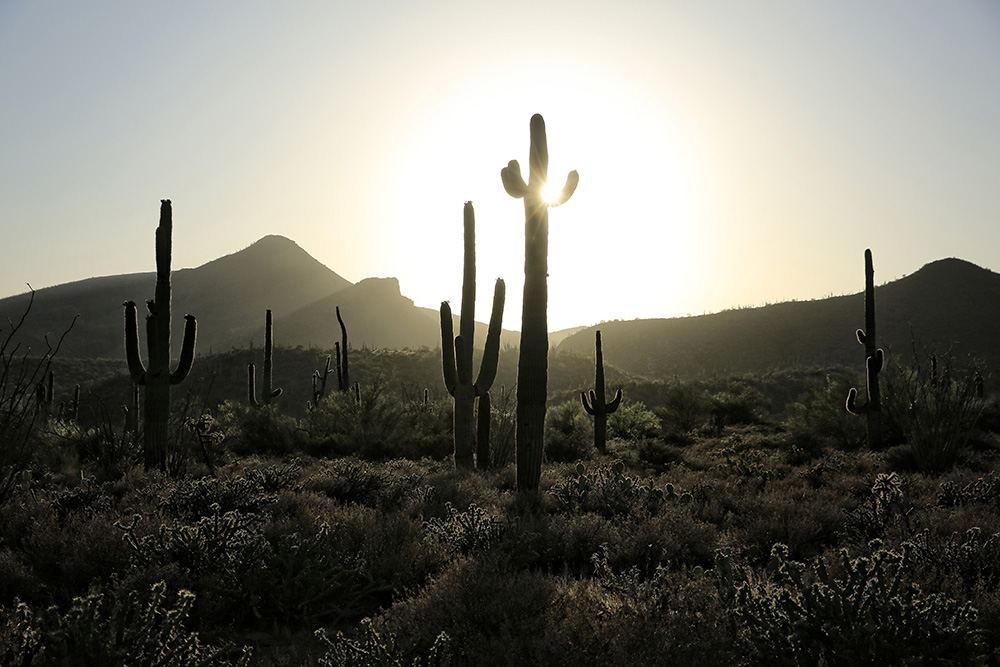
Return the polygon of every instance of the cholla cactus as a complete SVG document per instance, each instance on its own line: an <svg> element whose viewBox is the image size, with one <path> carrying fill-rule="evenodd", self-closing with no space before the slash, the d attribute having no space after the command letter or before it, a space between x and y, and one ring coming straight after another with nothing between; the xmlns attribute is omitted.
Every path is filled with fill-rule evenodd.
<svg viewBox="0 0 1000 667"><path fill-rule="evenodd" d="M441 304L442 360L445 385L455 402L454 415L454 455L457 468L472 468L477 432L474 411L476 398L480 396L480 412L484 410L482 399L492 386L497 372L503 309L505 297L505 287L502 279L496 280L493 307L484 352L478 377L473 381L472 375L474 334L475 330L474 312L476 288L475 242L475 221L472 203L466 202L464 212L464 267L460 330L460 335L453 338L453 325L451 308L447 301ZM480 451L480 468L488 467L488 449L485 460ZM488 444L488 421L484 435ZM484 408L488 416L488 397ZM484 429L481 422L478 429Z"/></svg>
<svg viewBox="0 0 1000 667"><path fill-rule="evenodd" d="M559 196L553 201L546 201L541 192L548 179L548 154L544 119L536 113L530 120L529 180L525 184L517 160L512 161L500 172L504 188L511 197L524 199L525 217L525 276L517 383L516 434L517 488L522 491L538 490L543 455L547 386L547 295L548 207L564 204L576 189L579 177L576 171L571 171Z"/></svg>
<svg viewBox="0 0 1000 667"><path fill-rule="evenodd" d="M581 393L581 399L584 407L588 414L594 416L595 429L594 438L595 446L599 452L606 453L607 423L607 415L613 413L617 410L622 399L622 388L618 389L614 397L610 402L606 402L604 370L601 340L601 334L599 329L596 333L596 366L595 389Z"/></svg>
<svg viewBox="0 0 1000 667"><path fill-rule="evenodd" d="M132 381L145 389L144 456L146 468L166 469L167 451L167 431L170 402L170 386L182 382L187 376L193 364L196 341L196 318L187 314L180 358L176 371L170 372L171 297L170 274L172 231L172 212L170 200L162 200L155 242L157 274L154 299L147 302L146 330L149 359L148 366L144 366L140 356L136 304L131 301L125 303L125 346L128 365Z"/></svg>

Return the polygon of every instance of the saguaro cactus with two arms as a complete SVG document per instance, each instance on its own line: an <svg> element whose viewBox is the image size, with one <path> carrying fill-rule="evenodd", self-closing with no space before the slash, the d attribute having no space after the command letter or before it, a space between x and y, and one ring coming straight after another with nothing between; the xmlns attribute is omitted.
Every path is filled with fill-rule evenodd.
<svg viewBox="0 0 1000 667"><path fill-rule="evenodd" d="M187 376L192 366L195 352L197 323L193 315L185 315L185 326L180 357L176 370L170 372L171 297L170 274L172 231L172 210L170 200L161 200L160 217L155 236L155 247L157 274L153 300L147 301L148 314L146 319L148 366L143 365L139 351L138 329L136 305L131 301L125 303L125 349L130 375L135 384L144 387L145 399L144 420L144 461L146 468L166 469L168 424L170 403L170 386L182 382Z"/></svg>
<svg viewBox="0 0 1000 667"><path fill-rule="evenodd" d="M595 446L599 452L606 453L607 424L607 415L616 412L622 399L622 388L618 389L614 397L610 403L606 402L606 397L601 334L599 329L596 333L596 360L595 389L581 393L581 399L586 412L594 417L595 430L594 435Z"/></svg>
<svg viewBox="0 0 1000 667"><path fill-rule="evenodd" d="M866 285L865 290L865 329L858 329L856 335L859 342L865 346L865 359L867 394L867 402L863 405L857 405L857 390L851 387L846 402L846 409L853 414L865 414L867 422L867 438L870 449L878 449L880 445L881 431L881 408L878 376L883 367L884 355L883 350L876 347L875 299L873 262L871 250L866 248L865 255Z"/></svg>
<svg viewBox="0 0 1000 667"><path fill-rule="evenodd" d="M272 311L268 308L265 319L265 337L262 396L260 402L256 400L255 383L255 368L253 363L248 363L248 400L253 406L269 405L272 399L278 397L282 392L281 388L272 389L273 349L273 338Z"/></svg>
<svg viewBox="0 0 1000 667"><path fill-rule="evenodd" d="M473 381L472 374L475 325L474 314L476 289L475 238L475 218L472 203L466 201L464 209L464 260L460 331L459 337L453 337L452 311L448 302L441 303L442 358L444 379L447 390L454 398L454 452L456 468L472 468L474 451L478 451L480 468L488 467L488 460L484 460L481 450L476 450L477 430L474 411L476 398L480 396L480 411L484 409L482 397L486 396L485 410L489 410L488 392L494 382L497 371L505 291L503 279L496 279L493 306L479 376Z"/></svg>
<svg viewBox="0 0 1000 667"><path fill-rule="evenodd" d="M516 446L517 488L521 491L535 491L539 485L544 444L544 425L546 408L548 339L547 334L547 295L548 207L564 204L576 189L579 177L576 171L571 171L558 197L553 201L546 201L541 192L547 181L548 157L544 119L536 113L530 120L529 180L525 184L517 160L512 160L501 172L502 183L508 195L525 200L525 275L517 385L516 428Z"/></svg>

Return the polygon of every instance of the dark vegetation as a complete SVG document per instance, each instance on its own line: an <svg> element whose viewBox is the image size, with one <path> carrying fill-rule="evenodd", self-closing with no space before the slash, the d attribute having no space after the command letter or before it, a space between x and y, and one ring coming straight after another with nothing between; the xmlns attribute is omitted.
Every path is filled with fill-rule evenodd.
<svg viewBox="0 0 1000 667"><path fill-rule="evenodd" d="M21 665L689 665L998 665L1000 652L1000 400L981 364L964 363L950 348L933 354L914 342L908 353L876 347L872 259L868 252L863 365L799 365L794 354L770 371L680 374L651 365L640 374L604 363L602 341L620 355L614 326L596 336L595 357L547 352L544 300L525 294L525 319L537 319L529 350L500 349L499 316L493 317L484 355L473 354L472 312L463 313L453 347L451 308L442 307L443 349L376 349L347 340L355 321L330 305L325 324L335 345L310 349L286 347L267 309L263 347L195 356L192 318L176 370L171 374L169 241L157 232L158 277L147 324L149 364L139 358L136 306L126 305L127 364L58 359L58 342L27 351L29 304L0 337L0 664ZM503 172L508 193L524 198L528 231L548 225L538 191L546 175L544 124L532 118L531 176L525 184L514 161ZM527 242L534 286L544 294L544 252ZM255 363L263 362L261 399L255 388ZM565 201L576 185L575 171L562 195Z"/></svg>

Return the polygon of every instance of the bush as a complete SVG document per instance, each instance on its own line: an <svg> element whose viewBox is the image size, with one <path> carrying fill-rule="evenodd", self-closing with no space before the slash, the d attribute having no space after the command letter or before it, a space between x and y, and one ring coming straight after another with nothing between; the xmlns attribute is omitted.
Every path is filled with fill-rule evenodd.
<svg viewBox="0 0 1000 667"><path fill-rule="evenodd" d="M63 615L54 607L36 611L22 602L3 612L3 623L0 627L0 663L7 665L99 665L111 667L182 667L204 665L248 664L249 654L234 662L229 660L222 649L212 649L203 645L197 634L186 632L184 624L196 597L183 589L169 601L164 582L153 585L148 597L132 593L124 598L99 589L83 597L75 598L69 610Z"/></svg>
<svg viewBox="0 0 1000 667"><path fill-rule="evenodd" d="M710 403L704 390L692 383L674 383L668 387L663 398L663 404L655 411L659 419L665 434L685 435L691 432L703 423L708 418Z"/></svg>
<svg viewBox="0 0 1000 667"><path fill-rule="evenodd" d="M775 544L768 569L775 582L746 577L726 553L719 552L716 569L724 590L732 598L738 620L745 626L745 637L763 661L773 665L806 666L822 665L839 666L906 664L985 664L986 651L976 626L976 609L939 594L924 594L918 586L903 581L915 568L913 548L905 545L903 553L887 550L877 540L870 545L873 555L851 559L845 549L839 555L843 576L833 577L825 558L819 558L811 568L788 559L786 546Z"/></svg>
<svg viewBox="0 0 1000 667"><path fill-rule="evenodd" d="M658 434L660 427L660 422L656 415L652 412L641 402L623 400L616 411L608 416L608 438L615 438L632 442L652 437Z"/></svg>
<svg viewBox="0 0 1000 667"><path fill-rule="evenodd" d="M244 456L255 454L281 456L289 454L301 448L301 439L297 432L295 420L282 413L273 405L252 406L241 402L227 401L219 407L219 423L227 448L237 455Z"/></svg>
<svg viewBox="0 0 1000 667"><path fill-rule="evenodd" d="M377 380L361 387L357 396L354 391L331 393L307 414L305 424L310 436L310 454L339 456L353 454L366 459L375 460L399 457L407 434L403 401L388 396L384 381Z"/></svg>
<svg viewBox="0 0 1000 667"><path fill-rule="evenodd" d="M617 461L609 465L601 465L588 472L582 463L577 465L575 475L556 483L550 491L559 509L566 512L594 512L606 517L634 513L653 514L667 501L691 502L692 498L690 494L677 495L672 485L668 485L665 491L654 486L651 479L644 482L626 473L623 462Z"/></svg>
<svg viewBox="0 0 1000 667"><path fill-rule="evenodd" d="M806 450L814 450L824 445L831 445L845 451L855 451L866 443L866 427L864 419L850 413L846 410L845 401L849 391L858 384L850 378L835 379L827 376L824 383L808 386L798 400L789 407L786 427L797 445Z"/></svg>
<svg viewBox="0 0 1000 667"><path fill-rule="evenodd" d="M709 398L711 405L710 411L717 435L721 435L722 430L725 426L746 425L756 424L762 422L762 413L766 405L766 401L761 393L755 389L740 382L733 382L725 391L714 394Z"/></svg>
<svg viewBox="0 0 1000 667"><path fill-rule="evenodd" d="M546 420L545 453L547 460L557 462L570 462L592 458L595 450L593 440L593 422L579 401L568 401L553 407L547 411Z"/></svg>
<svg viewBox="0 0 1000 667"><path fill-rule="evenodd" d="M945 357L939 373L937 358L932 356L932 365L922 365L916 358L911 368L903 367L889 360L880 376L883 380L883 411L892 426L899 430L912 451L916 463L920 470L926 473L940 472L953 466L968 441L985 406L981 393L981 382L977 368L960 373L952 369L952 359Z"/></svg>

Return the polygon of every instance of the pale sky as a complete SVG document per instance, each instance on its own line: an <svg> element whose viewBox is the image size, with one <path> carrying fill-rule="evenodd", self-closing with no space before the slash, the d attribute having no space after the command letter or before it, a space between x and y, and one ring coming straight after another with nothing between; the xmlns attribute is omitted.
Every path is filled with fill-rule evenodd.
<svg viewBox="0 0 1000 667"><path fill-rule="evenodd" d="M680 316L863 290L863 251L872 247L878 282L899 278L938 258L957 257L1000 271L1000 4L994 0L668 1L343 2L1 1L0 22L0 297L93 276L154 270L153 238L161 197L174 201L174 269L193 267L243 248L269 233L287 236L347 280L394 276L417 305L436 308L442 300L461 301L463 202L473 200L478 218L479 320L488 319L494 278L504 277L509 288L504 327L519 330L523 264L523 205L504 193L499 172L512 158L527 166L529 117L541 112L548 127L551 181L578 169L581 183L572 200L550 213L549 325L552 330L613 319Z"/></svg>

